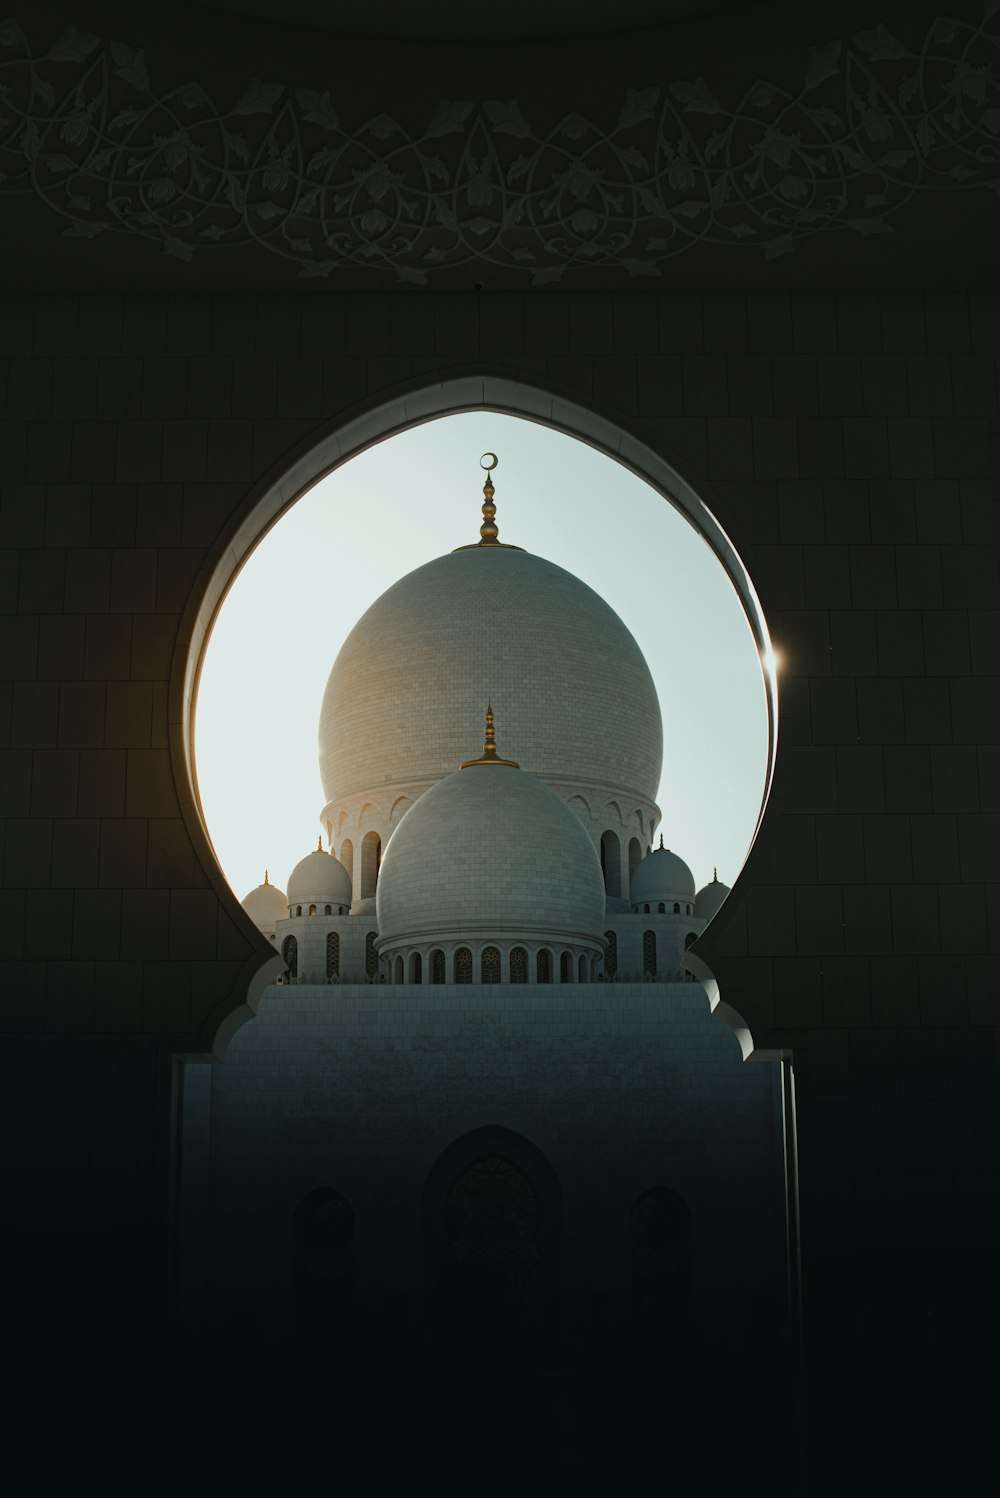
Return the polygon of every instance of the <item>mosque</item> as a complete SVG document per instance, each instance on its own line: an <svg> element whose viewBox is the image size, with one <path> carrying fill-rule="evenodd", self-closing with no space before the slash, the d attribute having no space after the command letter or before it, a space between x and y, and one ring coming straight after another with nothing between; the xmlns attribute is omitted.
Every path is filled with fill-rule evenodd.
<svg viewBox="0 0 1000 1498"><path fill-rule="evenodd" d="M181 1291L189 1307L240 1305L273 1334L303 1310L394 1302L408 1327L441 1325L474 1303L497 1326L556 1337L598 1297L612 1323L690 1325L713 1347L731 1338L757 1297L780 1303L789 1277L780 1068L744 1062L739 1043L685 964L685 955L730 892L717 877L702 889L660 832L661 712L651 675L634 637L600 596L559 566L499 539L490 453L479 539L407 574L373 604L346 639L329 675L318 733L324 794L319 845L294 867L284 892L266 877L242 905L279 954L222 1064L185 1068ZM734 1285L727 1265L738 1242L742 1280Z"/></svg>

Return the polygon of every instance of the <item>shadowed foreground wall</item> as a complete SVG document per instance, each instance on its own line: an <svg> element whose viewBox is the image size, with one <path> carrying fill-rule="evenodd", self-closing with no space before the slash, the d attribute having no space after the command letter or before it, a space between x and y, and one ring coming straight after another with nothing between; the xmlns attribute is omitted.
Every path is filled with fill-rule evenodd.
<svg viewBox="0 0 1000 1498"><path fill-rule="evenodd" d="M0 645L4 901L2 994L6 1187L21 1264L42 1269L46 1308L87 1323L168 1319L172 1056L204 1050L214 1025L239 1004L266 951L187 830L169 745L168 688L182 614L210 551L234 531L253 485L312 433L319 437L357 404L456 367L520 373L620 421L669 459L706 499L750 569L782 660L777 776L761 834L732 897L698 949L761 1048L793 1052L797 1078L807 1350L820 1370L879 1347L931 1369L973 1316L964 1269L990 1248L997 1135L995 1018L1000 899L994 859L1000 825L999 612L996 536L998 296L958 294L398 294L18 299L1 312L6 419L0 426Z"/></svg>

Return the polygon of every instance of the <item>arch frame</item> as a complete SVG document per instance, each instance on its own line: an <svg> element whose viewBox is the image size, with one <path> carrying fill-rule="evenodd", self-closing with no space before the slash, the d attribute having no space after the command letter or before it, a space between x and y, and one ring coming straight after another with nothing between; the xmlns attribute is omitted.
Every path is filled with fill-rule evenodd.
<svg viewBox="0 0 1000 1498"><path fill-rule="evenodd" d="M228 915L252 949L228 997L215 1006L185 1054L218 1055L218 1036L233 1033L231 1018L241 1011L247 1017L247 986L274 954L243 910L216 860L199 793L195 739L197 695L208 641L228 590L257 546L291 506L316 483L365 450L416 425L464 412L489 410L550 426L615 460L654 489L683 516L713 552L739 596L760 658L767 710L768 738L764 786L751 846L758 835L774 778L777 745L778 699L774 653L763 609L751 577L724 524L725 510L701 478L696 489L659 449L657 435L639 419L625 420L608 407L602 411L535 373L523 379L507 368L478 359L466 367L418 377L368 397L341 412L299 442L250 487L232 526L223 531L198 572L180 622L172 659L168 705L171 766L181 814L198 860ZM748 1025L722 998L705 962L689 954L684 964L707 987L712 1005L738 1033L745 1056L776 1058L777 1050L755 1051Z"/></svg>

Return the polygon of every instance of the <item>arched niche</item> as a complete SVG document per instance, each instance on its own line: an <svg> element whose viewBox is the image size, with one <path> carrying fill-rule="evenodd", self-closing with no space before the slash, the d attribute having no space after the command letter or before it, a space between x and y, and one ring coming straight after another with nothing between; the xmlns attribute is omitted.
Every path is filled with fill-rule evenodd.
<svg viewBox="0 0 1000 1498"><path fill-rule="evenodd" d="M439 1337L454 1342L464 1361L514 1350L520 1342L521 1351L557 1317L558 1241L563 1219L562 1195L555 1172L543 1153L524 1136L502 1126L486 1125L459 1137L440 1154L428 1173L421 1201L421 1223L425 1239L428 1306Z"/></svg>
<svg viewBox="0 0 1000 1498"><path fill-rule="evenodd" d="M233 1033L230 1016L246 1009L245 988L255 971L272 957L273 951L243 912L214 855L198 791L194 742L195 704L204 654L217 612L243 563L283 513L320 479L371 446L420 423L462 412L488 410L540 422L579 440L620 463L661 494L686 518L714 553L742 603L762 665L767 710L768 736L765 781L757 823L758 831L774 775L777 726L777 688L773 648L760 602L749 573L720 518L721 508L701 484L697 491L657 446L655 436L568 396L536 376L525 382L501 370L482 366L419 379L351 407L332 421L328 430L307 436L254 485L236 515L231 532L216 544L200 571L178 630L170 687L170 743L175 782L186 826L208 879L231 918L255 948L256 956L243 971L229 997L209 1016L199 1041L198 1054L221 1055L221 1036ZM746 1057L755 1052L748 1024L723 1000L708 966L691 950L684 964L704 985L713 1005L738 1033Z"/></svg>

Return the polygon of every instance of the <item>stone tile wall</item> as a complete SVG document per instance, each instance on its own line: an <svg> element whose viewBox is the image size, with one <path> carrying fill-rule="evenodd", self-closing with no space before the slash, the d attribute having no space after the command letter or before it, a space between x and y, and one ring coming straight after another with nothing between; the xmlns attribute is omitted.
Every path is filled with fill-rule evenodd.
<svg viewBox="0 0 1000 1498"><path fill-rule="evenodd" d="M618 1317L630 1314L630 1210L644 1191L661 1184L683 1196L693 1215L692 1259L701 1323L711 1339L732 1340L758 1293L784 1294L784 1184L779 1065L743 1063L739 1045L697 985L636 983L539 990L517 986L416 988L406 986L270 987L262 995L257 1018L235 1036L222 1066L187 1066L182 1219L188 1313L257 1320L268 1332L280 1328L291 1294L291 1219L299 1200L318 1187L332 1187L349 1199L357 1225L353 1248L357 1291L376 1305L393 1292L422 1297L427 1269L421 1206L425 1183L439 1155L461 1135L488 1122L520 1134L545 1155L560 1184L564 1211L558 1278L569 1323L595 1289L607 1293Z"/></svg>
<svg viewBox="0 0 1000 1498"><path fill-rule="evenodd" d="M888 1268L925 1254L977 1252L997 1153L996 973L1000 902L994 859L1000 825L1000 623L996 543L998 295L938 292L646 293L166 296L21 297L0 309L4 418L0 425L0 775L5 895L0 1001L6 1043L6 1161L42 1243L54 1202L97 1244L135 1221L161 1242L170 1149L170 1057L196 1049L240 1000L266 949L198 856L184 821L170 744L168 687L181 618L209 552L235 530L255 480L349 408L405 383L482 367L536 380L632 427L698 486L752 571L782 661L778 759L771 803L747 868L700 950L760 1045L793 1050L797 1069L806 1286L852 1285L862 1235Z"/></svg>

